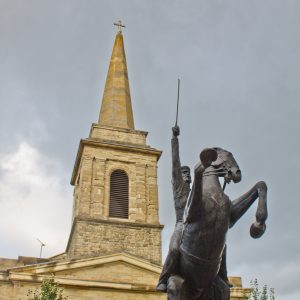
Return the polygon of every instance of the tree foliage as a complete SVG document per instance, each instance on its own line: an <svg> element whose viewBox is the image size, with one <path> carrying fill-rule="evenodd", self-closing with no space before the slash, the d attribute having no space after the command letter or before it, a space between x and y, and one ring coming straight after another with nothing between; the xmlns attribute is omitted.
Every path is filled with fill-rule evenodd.
<svg viewBox="0 0 300 300"><path fill-rule="evenodd" d="M53 278L48 278L50 279L44 279L42 282L40 289L33 290L29 290L27 296L28 296L27 300L66 300L69 298L64 296L63 295L63 289L59 287L58 283L55 282Z"/></svg>
<svg viewBox="0 0 300 300"><path fill-rule="evenodd" d="M250 294L245 296L244 300L275 300L275 295L274 288L272 288L268 289L267 285L264 285L261 290L259 287L258 281L259 280L255 279L254 280L250 282L251 288L252 289Z"/></svg>

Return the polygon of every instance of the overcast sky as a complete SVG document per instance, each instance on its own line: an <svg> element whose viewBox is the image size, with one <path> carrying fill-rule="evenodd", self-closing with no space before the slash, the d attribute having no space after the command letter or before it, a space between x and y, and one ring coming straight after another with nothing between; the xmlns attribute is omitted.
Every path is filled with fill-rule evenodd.
<svg viewBox="0 0 300 300"><path fill-rule="evenodd" d="M244 286L248 286L251 279L258 278L259 282L275 288L277 300L300 300L299 190L300 150L299 134L300 92L300 0L243 0L161 1L41 0L0 0L0 203L0 256L15 258L19 255L39 256L38 238L47 244L42 255L47 257L64 251L70 230L73 190L69 183L80 139L88 136L91 123L97 122L106 75L116 30L112 24L120 18L125 24L124 37L136 129L149 131L148 144L163 151L158 170L159 182L160 222L166 226L163 232L163 252L165 256L175 220L169 213L173 209L170 179L170 148L171 128L175 121L177 78L181 77L181 97L179 123L181 128L180 145L182 163L193 167L197 162L201 149L208 146L219 146L232 151L244 175L241 183L227 186L227 193L233 199L247 190L259 180L265 180L268 185L269 216L266 234L256 241L249 236L249 228L255 217L256 204L228 233L228 268L230 276L242 276Z"/></svg>

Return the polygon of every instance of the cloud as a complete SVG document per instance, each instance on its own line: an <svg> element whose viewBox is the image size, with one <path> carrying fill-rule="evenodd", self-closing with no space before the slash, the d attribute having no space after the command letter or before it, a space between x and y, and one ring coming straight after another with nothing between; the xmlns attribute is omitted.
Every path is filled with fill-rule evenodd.
<svg viewBox="0 0 300 300"><path fill-rule="evenodd" d="M38 238L48 245L44 248L43 256L48 256L63 252L65 248L70 227L70 218L72 197L71 194L71 188L68 187L67 176L55 160L42 154L38 150L25 141L22 141L14 152L4 155L0 159L0 203L1 207L0 216L0 237L2 244L1 256L11 257L15 257L19 255L30 256L35 256L39 255L39 245L36 239Z"/></svg>

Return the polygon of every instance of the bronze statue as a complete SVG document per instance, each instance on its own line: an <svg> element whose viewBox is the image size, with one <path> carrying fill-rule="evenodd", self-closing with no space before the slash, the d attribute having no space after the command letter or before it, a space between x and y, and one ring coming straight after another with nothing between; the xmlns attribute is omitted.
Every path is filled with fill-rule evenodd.
<svg viewBox="0 0 300 300"><path fill-rule="evenodd" d="M191 179L190 172L190 168L187 166L181 166L180 158L179 153L179 144L178 137L180 134L180 130L179 126L175 125L172 129L173 136L171 141L172 155L172 180L174 203L176 215L176 222L174 231L171 238L169 248L169 252L165 261L163 269L159 279L159 282L157 286L157 290L163 292L167 291L167 283L170 276L172 274L176 271L176 263L179 253L180 240L182 232L183 226L183 219L184 211L188 197L189 196ZM226 257L226 245L223 253L221 266L219 271L219 275L230 287L227 276Z"/></svg>
<svg viewBox="0 0 300 300"><path fill-rule="evenodd" d="M232 154L222 148L209 148L203 150L200 155L200 162L195 166L193 187L185 207L183 224L180 225L181 229L180 239L178 242L178 233L175 228L176 236L176 248L174 252L172 241L169 255L173 260L170 267L164 268L165 274L161 278L164 285L167 276L167 291L169 300L188 300L192 299L205 300L230 300L230 288L227 282L226 265L226 236L228 229L236 223L254 202L258 198L258 206L256 214L256 222L250 227L250 233L253 238L259 238L264 232L266 228L265 221L267 217L267 186L263 181L259 182L249 191L234 201L230 201L229 197L224 192L219 181L219 177L223 177L226 183L232 182L236 183L241 181L241 172Z"/></svg>

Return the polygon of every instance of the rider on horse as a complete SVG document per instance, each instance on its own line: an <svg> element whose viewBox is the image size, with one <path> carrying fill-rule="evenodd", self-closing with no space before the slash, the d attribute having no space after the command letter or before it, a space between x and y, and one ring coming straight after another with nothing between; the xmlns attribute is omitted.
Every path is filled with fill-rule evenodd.
<svg viewBox="0 0 300 300"><path fill-rule="evenodd" d="M176 215L176 222L174 231L170 241L169 248L169 252L167 257L165 261L163 269L159 279L159 282L157 286L157 290L165 292L167 289L167 283L168 279L172 273L174 273L178 256L181 236L183 227L183 219L184 211L186 204L190 191L191 178L190 173L190 168L187 166L181 166L179 154L179 144L178 137L180 133L180 129L178 125L172 128L173 135L171 140L172 150L172 182L174 202L175 209Z"/></svg>
<svg viewBox="0 0 300 300"><path fill-rule="evenodd" d="M182 235L184 214L185 207L189 196L191 180L190 169L188 166L181 166L179 151L179 144L178 137L180 133L179 125L172 128L173 135L171 140L172 152L172 182L174 202L176 217L176 221L175 228L170 241L169 248L169 252L165 261L161 275L156 289L159 291L166 292L167 288L167 283L170 275L176 272L177 263L178 259L181 235ZM220 267L219 276L230 286L227 276L226 255L226 246L222 256L222 262Z"/></svg>

